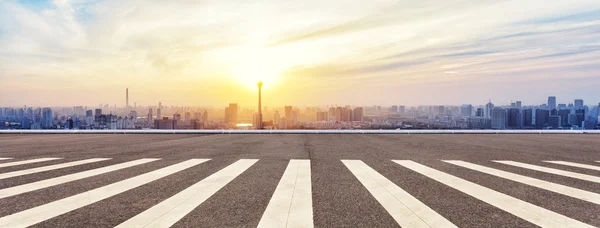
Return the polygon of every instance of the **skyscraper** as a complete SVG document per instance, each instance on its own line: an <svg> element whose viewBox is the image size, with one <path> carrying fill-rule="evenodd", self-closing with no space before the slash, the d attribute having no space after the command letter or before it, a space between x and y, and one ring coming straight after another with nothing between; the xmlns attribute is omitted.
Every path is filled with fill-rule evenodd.
<svg viewBox="0 0 600 228"><path fill-rule="evenodd" d="M492 128L493 129L506 129L506 112L503 108L497 107L492 110L491 109Z"/></svg>
<svg viewBox="0 0 600 228"><path fill-rule="evenodd" d="M477 108L475 115L477 117L484 117L484 112L482 108Z"/></svg>
<svg viewBox="0 0 600 228"><path fill-rule="evenodd" d="M472 115L472 105L470 104L465 104L461 106L461 115L467 117L473 116Z"/></svg>
<svg viewBox="0 0 600 228"><path fill-rule="evenodd" d="M364 112L362 107L355 107L353 111L353 121L364 121Z"/></svg>
<svg viewBox="0 0 600 228"><path fill-rule="evenodd" d="M126 88L126 108L127 108L131 107L129 105L129 101L128 88Z"/></svg>
<svg viewBox="0 0 600 228"><path fill-rule="evenodd" d="M153 123L153 109L151 108L149 108L149 111L147 117L148 123Z"/></svg>
<svg viewBox="0 0 600 228"><path fill-rule="evenodd" d="M581 99L575 99L574 102L574 107L577 109L582 109L584 106L584 101Z"/></svg>
<svg viewBox="0 0 600 228"><path fill-rule="evenodd" d="M547 103L549 111L550 110L557 109L556 101L556 97L554 96L549 96L548 99L548 103Z"/></svg>
<svg viewBox="0 0 600 228"><path fill-rule="evenodd" d="M288 121L289 120L292 118L292 106L285 106L285 117Z"/></svg>
<svg viewBox="0 0 600 228"><path fill-rule="evenodd" d="M495 104L491 103L491 100L486 104L485 109L485 117L487 118L491 118L492 114L492 110L494 109L494 105Z"/></svg>
<svg viewBox="0 0 600 228"><path fill-rule="evenodd" d="M549 121L550 111L546 109L536 109L535 116L535 127L538 129L542 129L548 125L549 123Z"/></svg>
<svg viewBox="0 0 600 228"><path fill-rule="evenodd" d="M225 108L225 122L228 123L232 124L236 124L238 120L238 104L236 103L231 103L228 105L230 106Z"/></svg>
<svg viewBox="0 0 600 228"><path fill-rule="evenodd" d="M261 129L263 128L262 124L262 110L261 99L261 95L262 85L263 85L262 81L260 81L257 83L258 89L258 112L256 129Z"/></svg>
<svg viewBox="0 0 600 228"><path fill-rule="evenodd" d="M522 128L522 117L521 110L517 108L516 109L516 105L515 108L511 108L507 110L507 128L513 129L517 129Z"/></svg>
<svg viewBox="0 0 600 228"><path fill-rule="evenodd" d="M522 112L523 126L526 127L533 127L533 109L529 108L530 109L523 109Z"/></svg>
<svg viewBox="0 0 600 228"><path fill-rule="evenodd" d="M49 128L53 126L53 119L54 119L51 108L43 108L42 113L42 122L41 124L43 128Z"/></svg>
<svg viewBox="0 0 600 228"><path fill-rule="evenodd" d="M186 112L184 118L185 124L189 124L187 125L191 124L191 114L190 112Z"/></svg>
<svg viewBox="0 0 600 228"><path fill-rule="evenodd" d="M155 118L159 120L162 119L161 112L161 108L158 108L157 111L157 116L156 114L157 117Z"/></svg>

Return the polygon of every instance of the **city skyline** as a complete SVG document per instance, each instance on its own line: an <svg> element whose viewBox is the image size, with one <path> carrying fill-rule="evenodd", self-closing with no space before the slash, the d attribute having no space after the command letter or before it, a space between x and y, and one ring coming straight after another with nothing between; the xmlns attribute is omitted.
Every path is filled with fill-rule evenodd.
<svg viewBox="0 0 600 228"><path fill-rule="evenodd" d="M591 101L597 99L596 91L600 84L600 34L596 32L600 23L600 6L597 1L581 0L575 4L563 1L427 1L406 3L394 1L357 2L353 1L266 1L244 3L224 1L190 2L55 0L8 0L0 2L0 84L5 85L0 91L0 106L31 104L43 106L65 106L77 104L122 103L122 87L131 89L130 103L153 104L158 101L180 105L201 104L215 106L226 103L254 104L257 80L264 80L263 103L270 106L287 104L310 105L342 104L361 105L484 103L489 99L500 101L521 100L525 103L542 103L541 97L551 96L579 98Z"/></svg>

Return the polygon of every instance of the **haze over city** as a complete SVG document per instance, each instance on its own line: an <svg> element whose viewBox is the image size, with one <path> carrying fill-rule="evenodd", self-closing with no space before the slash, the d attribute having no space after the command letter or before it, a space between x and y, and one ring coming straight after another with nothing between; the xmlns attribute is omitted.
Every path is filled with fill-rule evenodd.
<svg viewBox="0 0 600 228"><path fill-rule="evenodd" d="M59 0L53 1L7 0L0 3L0 106L20 106L24 105L53 106L112 104L123 105L123 87L132 89L131 99L141 105L155 105L158 101L178 105L203 105L220 107L232 102L250 106L256 103L256 81L264 80L263 104L269 106L292 105L354 105L485 104L490 99L504 105L515 99L531 104L544 104L547 96L556 96L566 104L576 97L596 103L600 68L600 7L595 0L565 1L421 1L417 2L399 1L252 1L113 1Z"/></svg>

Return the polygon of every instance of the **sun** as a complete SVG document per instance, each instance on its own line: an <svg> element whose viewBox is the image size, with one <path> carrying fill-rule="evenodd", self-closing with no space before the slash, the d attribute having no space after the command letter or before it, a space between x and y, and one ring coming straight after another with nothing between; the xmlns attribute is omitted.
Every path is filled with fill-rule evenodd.
<svg viewBox="0 0 600 228"><path fill-rule="evenodd" d="M258 81L263 81L263 89L275 86L279 81L282 70L280 67L279 61L273 58L266 51L252 48L239 53L235 61L230 68L231 75L234 81L247 88L253 90L257 89L256 85Z"/></svg>

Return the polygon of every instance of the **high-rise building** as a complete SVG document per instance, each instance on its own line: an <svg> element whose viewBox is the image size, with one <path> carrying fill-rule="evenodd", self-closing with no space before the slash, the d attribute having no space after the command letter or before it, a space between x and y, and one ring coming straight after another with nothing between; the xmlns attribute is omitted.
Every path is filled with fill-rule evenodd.
<svg viewBox="0 0 600 228"><path fill-rule="evenodd" d="M579 127L583 127L583 123L585 120L585 109L582 108L580 109L575 110L575 114L577 119L577 124Z"/></svg>
<svg viewBox="0 0 600 228"><path fill-rule="evenodd" d="M494 108L494 104L489 101L485 106L485 117L490 118L491 118L492 112L492 111Z"/></svg>
<svg viewBox="0 0 600 228"><path fill-rule="evenodd" d="M322 111L318 111L320 112L316 112L316 115L317 121L327 121L328 119L328 112Z"/></svg>
<svg viewBox="0 0 600 228"><path fill-rule="evenodd" d="M96 116L101 115L102 115L102 109L95 109L95 114Z"/></svg>
<svg viewBox="0 0 600 228"><path fill-rule="evenodd" d="M557 115L560 116L561 120L561 124L564 126L570 125L569 124L569 114L571 113L569 109L560 109L559 111L558 109Z"/></svg>
<svg viewBox="0 0 600 228"><path fill-rule="evenodd" d="M535 114L535 127L538 129L542 129L546 127L548 125L549 121L550 111L546 109L536 109Z"/></svg>
<svg viewBox="0 0 600 228"><path fill-rule="evenodd" d="M467 117L471 117L472 115L472 105L470 104L465 104L461 106L461 115Z"/></svg>
<svg viewBox="0 0 600 228"><path fill-rule="evenodd" d="M578 119L576 114L574 113L569 113L568 118L568 125L571 126L579 126L580 124L580 122L578 122Z"/></svg>
<svg viewBox="0 0 600 228"><path fill-rule="evenodd" d="M561 127L562 127L561 118L560 116L556 115L553 115L549 116L549 123L548 123L552 128L553 129L557 129Z"/></svg>
<svg viewBox="0 0 600 228"><path fill-rule="evenodd" d="M43 108L42 113L42 117L41 126L44 128L50 128L53 126L53 122L54 118L53 113L51 108Z"/></svg>
<svg viewBox="0 0 600 228"><path fill-rule="evenodd" d="M172 120L176 122L177 125L180 125L182 123L181 120L181 114L177 113L176 112L173 116Z"/></svg>
<svg viewBox="0 0 600 228"><path fill-rule="evenodd" d="M157 111L156 119L160 120L161 118L162 120L161 112L161 108L158 108Z"/></svg>
<svg viewBox="0 0 600 228"><path fill-rule="evenodd" d="M574 107L577 109L582 109L584 106L584 101L581 99L575 99L574 102Z"/></svg>
<svg viewBox="0 0 600 228"><path fill-rule="evenodd" d="M364 111L362 107L355 107L353 111L353 121L364 121Z"/></svg>
<svg viewBox="0 0 600 228"><path fill-rule="evenodd" d="M281 122L281 117L278 111L275 111L274 115L273 124L275 126L279 126L279 125Z"/></svg>
<svg viewBox="0 0 600 228"><path fill-rule="evenodd" d="M514 102L516 103L516 108L521 109L522 107L522 101L518 101Z"/></svg>
<svg viewBox="0 0 600 228"><path fill-rule="evenodd" d="M206 109L203 113L202 118L202 123L207 123L208 117L208 113Z"/></svg>
<svg viewBox="0 0 600 228"><path fill-rule="evenodd" d="M548 97L548 101L547 105L549 110L557 109L556 101L556 97L554 96L550 96Z"/></svg>
<svg viewBox="0 0 600 228"><path fill-rule="evenodd" d="M498 107L491 109L491 115L492 123L491 125L492 129L506 129L506 111L502 108Z"/></svg>
<svg viewBox="0 0 600 228"><path fill-rule="evenodd" d="M287 120L291 120L292 118L292 106L286 106L284 107L285 111L285 117Z"/></svg>
<svg viewBox="0 0 600 228"><path fill-rule="evenodd" d="M483 108L477 108L475 115L477 117L484 117L484 113Z"/></svg>
<svg viewBox="0 0 600 228"><path fill-rule="evenodd" d="M171 130L173 129L177 129L177 121L175 120L169 120L168 117L164 117L163 119L158 119L154 121L154 128L157 129L167 129Z"/></svg>
<svg viewBox="0 0 600 228"><path fill-rule="evenodd" d="M238 104L236 103L231 103L228 105L230 106L225 108L225 122L231 124L236 124L238 121Z"/></svg>
<svg viewBox="0 0 600 228"><path fill-rule="evenodd" d="M185 115L185 124L189 124L187 125L191 124L191 114L190 112L186 112Z"/></svg>
<svg viewBox="0 0 600 228"><path fill-rule="evenodd" d="M398 111L398 106L396 105L394 105L390 107L389 112L392 113L397 113Z"/></svg>
<svg viewBox="0 0 600 228"><path fill-rule="evenodd" d="M522 123L522 117L521 110L515 107L513 108L511 108L507 110L507 128L512 129L518 129L522 128L523 124Z"/></svg>
<svg viewBox="0 0 600 228"><path fill-rule="evenodd" d="M148 123L152 123L153 121L153 109L151 108L149 108L149 113L148 111L147 117Z"/></svg>
<svg viewBox="0 0 600 228"><path fill-rule="evenodd" d="M526 127L533 127L533 109L529 109L531 108L527 109L523 109L522 112L523 126Z"/></svg>
<svg viewBox="0 0 600 228"><path fill-rule="evenodd" d="M405 112L405 106L400 106L398 107L398 111L400 114L404 114Z"/></svg>
<svg viewBox="0 0 600 228"><path fill-rule="evenodd" d="M128 88L126 88L126 108L129 108L129 99Z"/></svg>

